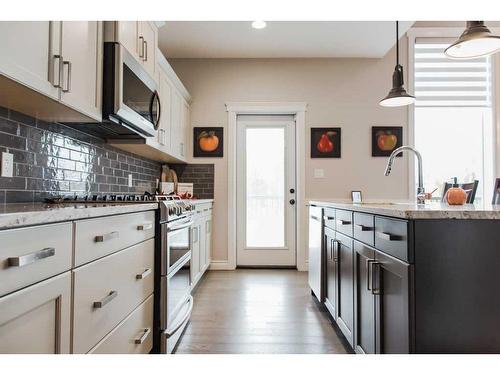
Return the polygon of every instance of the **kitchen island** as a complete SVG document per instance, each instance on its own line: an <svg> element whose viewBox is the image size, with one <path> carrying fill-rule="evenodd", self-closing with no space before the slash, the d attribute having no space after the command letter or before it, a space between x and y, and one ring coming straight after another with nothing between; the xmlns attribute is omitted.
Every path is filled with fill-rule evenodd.
<svg viewBox="0 0 500 375"><path fill-rule="evenodd" d="M311 200L309 228L309 281L314 295L326 307L356 353L500 353L500 301L497 297L497 288L500 283L500 207L489 205L480 206L468 205L457 207L439 203L432 203L421 206L411 203L390 203L356 204L326 200Z"/></svg>

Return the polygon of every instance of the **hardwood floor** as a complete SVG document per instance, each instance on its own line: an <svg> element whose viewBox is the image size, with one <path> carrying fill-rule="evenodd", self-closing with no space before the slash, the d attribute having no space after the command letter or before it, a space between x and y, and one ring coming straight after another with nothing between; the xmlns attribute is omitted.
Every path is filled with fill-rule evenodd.
<svg viewBox="0 0 500 375"><path fill-rule="evenodd" d="M195 303L191 321L179 343L176 353L183 354L206 353L229 354L249 354L258 353L265 354L284 353L288 354L317 353L347 353L344 342L336 332L326 313L313 301L307 282L307 273L290 270L261 270L239 269L235 271L212 271L208 272L195 292L194 297Z"/></svg>

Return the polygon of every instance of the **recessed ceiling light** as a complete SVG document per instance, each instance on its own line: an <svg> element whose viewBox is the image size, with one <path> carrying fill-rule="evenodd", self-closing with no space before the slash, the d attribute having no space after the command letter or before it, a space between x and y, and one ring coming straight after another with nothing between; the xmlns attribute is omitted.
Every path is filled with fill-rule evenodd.
<svg viewBox="0 0 500 375"><path fill-rule="evenodd" d="M255 29L262 29L266 27L267 26L266 22L261 20L257 20L252 22L252 27Z"/></svg>

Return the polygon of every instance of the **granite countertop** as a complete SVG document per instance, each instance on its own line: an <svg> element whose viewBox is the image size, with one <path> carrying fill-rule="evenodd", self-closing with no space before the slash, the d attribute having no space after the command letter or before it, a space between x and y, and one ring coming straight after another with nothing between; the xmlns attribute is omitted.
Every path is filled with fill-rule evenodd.
<svg viewBox="0 0 500 375"><path fill-rule="evenodd" d="M15 203L0 205L0 229L5 229L26 226L36 225L90 218L112 215L122 214L157 209L158 205L155 201L148 203L115 203L63 204L27 203Z"/></svg>
<svg viewBox="0 0 500 375"><path fill-rule="evenodd" d="M353 203L339 200L321 199L315 200L308 200L310 205L324 206L386 216L404 219L479 219L500 220L500 205L492 205L487 203L481 204L468 204L461 206L451 206L445 203L437 202L429 202L422 206L418 205L414 202L395 202L390 204L379 202L355 204Z"/></svg>

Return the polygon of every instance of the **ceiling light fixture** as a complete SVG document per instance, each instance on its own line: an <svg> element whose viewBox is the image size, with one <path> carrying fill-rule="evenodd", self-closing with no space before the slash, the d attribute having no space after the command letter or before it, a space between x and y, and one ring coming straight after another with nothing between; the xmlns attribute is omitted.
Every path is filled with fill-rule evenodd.
<svg viewBox="0 0 500 375"><path fill-rule="evenodd" d="M266 22L261 20L256 20L258 21L253 21L252 24L251 24L254 29L263 29L267 26Z"/></svg>
<svg viewBox="0 0 500 375"><path fill-rule="evenodd" d="M467 21L465 30L456 42L449 46L444 52L447 57L454 59L470 59L493 54L500 51L500 36L492 35L489 29L484 25L484 21Z"/></svg>
<svg viewBox="0 0 500 375"><path fill-rule="evenodd" d="M387 96L378 103L382 106L389 107L405 106L406 105L413 104L415 101L415 97L407 93L404 87L403 71L403 67L399 63L399 25L397 20L396 22L396 64L395 69L393 73L392 80L392 88Z"/></svg>

